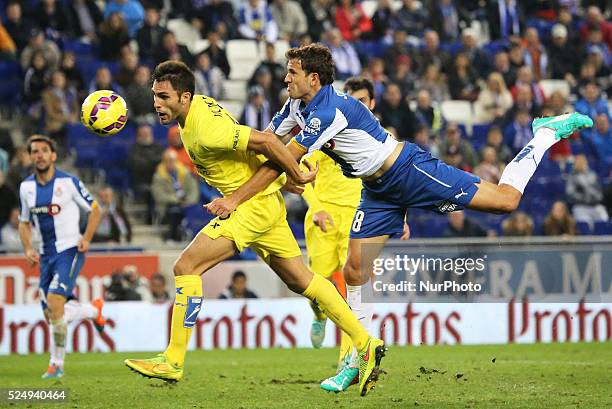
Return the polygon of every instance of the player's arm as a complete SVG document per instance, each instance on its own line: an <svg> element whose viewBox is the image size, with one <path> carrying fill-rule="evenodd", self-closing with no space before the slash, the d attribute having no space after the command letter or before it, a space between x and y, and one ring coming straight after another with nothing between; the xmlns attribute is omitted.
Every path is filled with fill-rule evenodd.
<svg viewBox="0 0 612 409"><path fill-rule="evenodd" d="M18 228L20 238L24 251L27 260L31 266L35 266L39 261L40 257L37 251L33 249L32 244L32 232L31 223L28 221L22 221L20 220Z"/></svg>
<svg viewBox="0 0 612 409"><path fill-rule="evenodd" d="M222 198L217 198L205 206L209 212L221 217L226 217L240 205L261 191L265 190L282 172L278 165L270 160L262 165L252 177L229 196ZM292 141L286 147L281 143L282 148L287 151L281 154L286 155L297 165L302 157L307 152L304 148ZM314 168L306 161L304 161L305 166L309 169L305 184L315 179L318 169L318 164Z"/></svg>
<svg viewBox="0 0 612 409"><path fill-rule="evenodd" d="M78 252L88 252L90 244L100 222L101 216L101 212L99 207L96 201L93 201L89 215L85 231L82 236L78 244Z"/></svg>

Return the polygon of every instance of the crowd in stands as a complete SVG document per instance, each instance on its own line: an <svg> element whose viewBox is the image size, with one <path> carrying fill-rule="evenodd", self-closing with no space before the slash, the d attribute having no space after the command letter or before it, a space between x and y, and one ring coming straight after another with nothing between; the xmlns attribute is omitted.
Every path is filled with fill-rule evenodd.
<svg viewBox="0 0 612 409"><path fill-rule="evenodd" d="M257 129L265 128L287 97L283 82L285 69L274 50L280 40L294 46L319 41L330 47L336 65L338 81L359 74L374 80L376 95L376 114L385 127L401 139L416 143L450 164L497 184L505 164L532 138L531 121L538 116L558 115L573 110L589 115L595 122L595 126L555 145L527 189L520 211L503 221L470 213L449 215L449 224L428 232L423 221L433 216L415 210L408 219L424 227L413 229L414 236L505 235L612 233L608 220L612 204L610 173L612 162L612 137L610 103L612 84L612 12L606 0L542 0L525 2L513 0L401 0L356 1L352 0L170 0L98 0L3 0L0 30L0 75L19 75L21 86L0 78L0 96L10 95L10 108L17 109L24 134L42 132L56 139L64 149L64 155L71 155L70 131L78 120L80 103L91 90L111 89L126 97L130 111L130 131L134 136L119 177L107 181L123 194L127 189L149 206L149 221L169 224L168 240L186 239L185 218L218 193L200 181L181 144L177 129L158 129L152 103L149 76L154 65L169 58L184 61L196 74L196 91L224 100L231 73L244 68L230 65L225 47L234 39L247 39L267 44L260 62L245 85L241 122ZM0 132L0 189L9 190L0 208L0 224L10 226L18 183L28 172L30 163L24 148L9 146L7 136ZM99 236L117 241L129 241L130 225L107 191L99 193L107 199L107 216ZM206 48L195 54L170 28L169 22L179 19L207 41ZM468 102L473 112L468 125L450 120L441 107L449 100Z"/></svg>

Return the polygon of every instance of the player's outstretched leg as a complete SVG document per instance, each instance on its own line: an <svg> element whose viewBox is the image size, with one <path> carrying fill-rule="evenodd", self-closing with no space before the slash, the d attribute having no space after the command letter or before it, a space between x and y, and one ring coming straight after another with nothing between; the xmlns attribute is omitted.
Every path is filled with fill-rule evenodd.
<svg viewBox="0 0 612 409"><path fill-rule="evenodd" d="M68 323L85 319L91 319L95 327L98 332L103 332L106 320L102 313L104 302L101 298L97 298L92 300L91 304L87 303L81 303L75 300L71 300L66 303L64 307L64 317L67 323Z"/></svg>
<svg viewBox="0 0 612 409"><path fill-rule="evenodd" d="M67 330L67 323L64 317L64 306L67 298L62 295L53 293L48 293L46 298L48 307L47 316L48 314L51 333L51 355L47 371L42 376L43 379L49 379L60 378L64 376L65 345Z"/></svg>
<svg viewBox="0 0 612 409"><path fill-rule="evenodd" d="M338 326L349 335L358 351L360 382L359 392L362 397L372 388L378 377L378 369L385 350L384 341L370 337L331 282L324 278L309 271L304 264L301 257L283 258L272 256L270 260L270 266L288 286L291 290L304 296L317 304L326 315Z"/></svg>
<svg viewBox="0 0 612 409"><path fill-rule="evenodd" d="M127 359L123 362L132 370L146 377L160 379L172 382L183 378L185 357L192 330L194 326L203 301L201 274L225 259L235 254L236 250L234 243L226 238L220 237L214 240L203 233L199 233L181 254L175 263L174 268L176 292L171 324L171 335L169 344L166 351L151 359Z"/></svg>
<svg viewBox="0 0 612 409"><path fill-rule="evenodd" d="M526 186L533 175L547 150L561 139L570 137L577 130L592 127L593 121L587 116L577 113L571 113L558 116L535 119L532 124L534 137L505 168L498 185L493 184L483 181L479 184L478 190L469 204L469 208L494 213L508 213L513 211L517 208Z"/></svg>

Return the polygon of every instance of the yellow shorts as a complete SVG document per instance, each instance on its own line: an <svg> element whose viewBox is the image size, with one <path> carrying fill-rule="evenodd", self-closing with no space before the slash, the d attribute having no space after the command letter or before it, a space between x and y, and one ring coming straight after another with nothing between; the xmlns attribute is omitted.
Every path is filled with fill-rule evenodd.
<svg viewBox="0 0 612 409"><path fill-rule="evenodd" d="M255 197L242 204L226 219L222 220L217 217L208 223L200 232L214 239L221 236L233 241L240 252L247 247L251 247L267 264L271 255L283 258L290 258L303 255L290 229L286 219L286 209L281 193L277 191L268 195Z"/></svg>
<svg viewBox="0 0 612 409"><path fill-rule="evenodd" d="M347 257L349 235L352 222L356 209L348 207L329 205L326 204L325 210L330 214L334 222L334 226L327 225L327 232L323 232L313 221L313 212L309 209L305 218L305 238L308 257L309 268L314 272L324 277L329 278L335 271L339 271L343 266Z"/></svg>

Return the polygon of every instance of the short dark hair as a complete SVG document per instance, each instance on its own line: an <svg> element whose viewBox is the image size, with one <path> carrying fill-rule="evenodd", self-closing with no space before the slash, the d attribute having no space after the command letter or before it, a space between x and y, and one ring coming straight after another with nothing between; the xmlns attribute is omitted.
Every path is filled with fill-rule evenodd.
<svg viewBox="0 0 612 409"><path fill-rule="evenodd" d="M370 79L363 77L359 77L358 76L347 79L344 85L344 91L348 93L349 92L354 92L363 89L367 90L370 98L374 99L375 95L374 94L374 87L373 83Z"/></svg>
<svg viewBox="0 0 612 409"><path fill-rule="evenodd" d="M333 83L335 79L335 64L332 57L331 52L328 47L319 43L315 43L300 47L290 48L285 54L286 59L289 60L295 59L300 60L302 69L308 74L315 73L319 75L321 85L329 85Z"/></svg>
<svg viewBox="0 0 612 409"><path fill-rule="evenodd" d="M166 284L166 280L164 276L160 273L156 273L151 277L151 281L156 280L160 280L164 285Z"/></svg>
<svg viewBox="0 0 612 409"><path fill-rule="evenodd" d="M185 92L189 92L193 98L195 91L195 78L193 73L185 63L178 61L166 61L158 64L152 75L152 81L162 82L163 81L169 81L174 89L178 92L179 96Z"/></svg>
<svg viewBox="0 0 612 409"><path fill-rule="evenodd" d="M240 270L239 270L235 272L234 272L232 276L232 281L234 281L238 278L242 278L246 279L246 276L244 272Z"/></svg>
<svg viewBox="0 0 612 409"><path fill-rule="evenodd" d="M47 143L50 148L52 152L56 152L57 150L56 142L47 136L43 135L35 134L31 136L30 136L27 141L26 143L27 149L28 154L31 154L32 147L32 143L35 142L40 142Z"/></svg>

